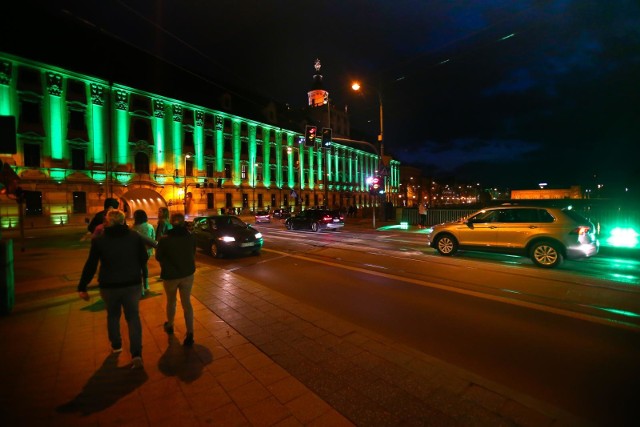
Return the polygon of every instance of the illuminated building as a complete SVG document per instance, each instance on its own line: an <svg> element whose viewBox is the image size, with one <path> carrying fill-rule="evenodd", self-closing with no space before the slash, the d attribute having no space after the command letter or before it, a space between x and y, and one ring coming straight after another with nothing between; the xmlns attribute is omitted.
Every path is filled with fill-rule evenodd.
<svg viewBox="0 0 640 427"><path fill-rule="evenodd" d="M334 142L324 151L320 144L308 147L299 142L305 121L289 120L290 128L274 120L261 121L230 112L231 107L215 109L97 77L0 52L0 116L15 116L16 151L0 153L0 159L17 173L23 193L25 222L30 228L54 224L80 224L102 208L105 197L117 197L129 216L137 209L144 209L153 219L161 206L168 206L171 211L185 211L189 217L234 209L236 213L256 209L285 207L299 209L318 205L341 206L352 203L361 208L373 206L365 179L376 172L377 154L345 142ZM0 203L2 227L15 227L20 215L17 202L2 196ZM278 107L265 100L265 117L273 116ZM222 106L232 105L234 99L230 94L222 94ZM325 106L311 106L305 113L312 115L314 107L325 111ZM344 116L337 116L335 120L345 121Z"/></svg>

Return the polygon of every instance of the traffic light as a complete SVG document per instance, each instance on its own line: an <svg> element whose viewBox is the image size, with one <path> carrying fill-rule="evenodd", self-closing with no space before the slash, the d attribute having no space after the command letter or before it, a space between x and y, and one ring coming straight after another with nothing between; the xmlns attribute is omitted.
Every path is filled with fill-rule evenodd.
<svg viewBox="0 0 640 427"><path fill-rule="evenodd" d="M323 128L322 131L322 144L324 147L328 147L331 145L332 139L332 129L330 128Z"/></svg>
<svg viewBox="0 0 640 427"><path fill-rule="evenodd" d="M372 178L371 179L369 187L369 192L371 196L377 195L380 191L381 181L380 177L377 176Z"/></svg>
<svg viewBox="0 0 640 427"><path fill-rule="evenodd" d="M317 133L317 127L315 126L307 125L305 129L305 146L312 147L314 147Z"/></svg>

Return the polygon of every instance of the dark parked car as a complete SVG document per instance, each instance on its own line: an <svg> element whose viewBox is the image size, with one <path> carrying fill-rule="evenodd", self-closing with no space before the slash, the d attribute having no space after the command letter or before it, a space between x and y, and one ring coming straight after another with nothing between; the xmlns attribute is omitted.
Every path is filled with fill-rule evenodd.
<svg viewBox="0 0 640 427"><path fill-rule="evenodd" d="M336 231L344 226L344 216L337 210L315 209L308 209L296 215L288 217L285 221L285 227L289 230L310 230L316 232L324 230L332 230Z"/></svg>
<svg viewBox="0 0 640 427"><path fill-rule="evenodd" d="M564 259L576 259L594 256L599 252L599 244L593 223L575 211L551 207L510 205L484 209L460 220L436 225L430 228L427 235L427 245L433 247L442 255L451 256L461 249L488 252L496 252L528 256L538 267L549 268L558 266Z"/></svg>
<svg viewBox="0 0 640 427"><path fill-rule="evenodd" d="M261 233L251 225L246 223L236 216L232 215L213 215L211 216L195 218L193 222L193 233L196 239L196 243L198 247L203 249L217 259L226 255L244 255L251 254L258 255L263 245L263 238Z"/></svg>
<svg viewBox="0 0 640 427"><path fill-rule="evenodd" d="M273 218L281 219L285 219L292 215L288 209L276 209L272 211Z"/></svg>

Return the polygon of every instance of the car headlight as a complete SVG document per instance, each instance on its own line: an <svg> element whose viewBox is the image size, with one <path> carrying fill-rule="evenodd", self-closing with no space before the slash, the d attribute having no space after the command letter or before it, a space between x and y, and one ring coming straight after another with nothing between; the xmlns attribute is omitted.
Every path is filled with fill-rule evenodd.
<svg viewBox="0 0 640 427"><path fill-rule="evenodd" d="M261 239L263 237L261 233L259 232L255 234L255 238L257 239Z"/></svg>
<svg viewBox="0 0 640 427"><path fill-rule="evenodd" d="M231 242L235 242L236 239L232 236L222 236L218 239L220 240L227 243Z"/></svg>

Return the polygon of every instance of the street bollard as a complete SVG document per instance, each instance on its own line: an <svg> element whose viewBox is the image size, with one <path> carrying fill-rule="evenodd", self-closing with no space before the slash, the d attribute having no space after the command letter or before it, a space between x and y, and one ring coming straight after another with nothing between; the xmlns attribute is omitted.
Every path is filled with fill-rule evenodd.
<svg viewBox="0 0 640 427"><path fill-rule="evenodd" d="M15 283L14 268L13 245L13 239L7 240L0 240L0 315L6 315L11 312L14 304L15 292L14 281Z"/></svg>

